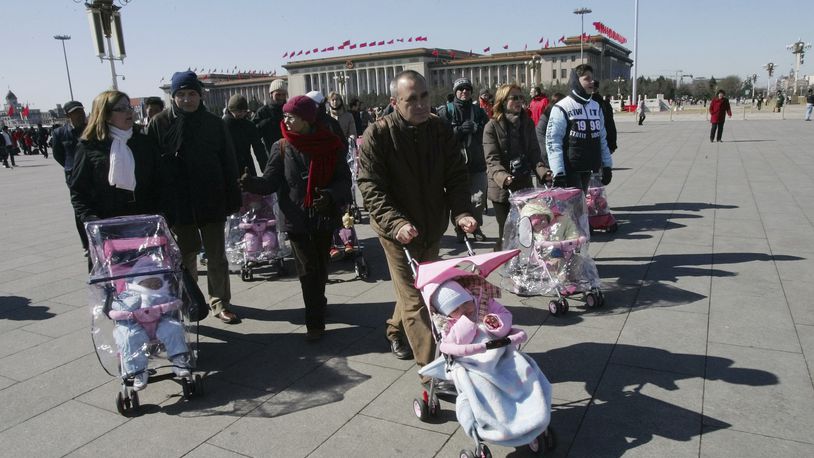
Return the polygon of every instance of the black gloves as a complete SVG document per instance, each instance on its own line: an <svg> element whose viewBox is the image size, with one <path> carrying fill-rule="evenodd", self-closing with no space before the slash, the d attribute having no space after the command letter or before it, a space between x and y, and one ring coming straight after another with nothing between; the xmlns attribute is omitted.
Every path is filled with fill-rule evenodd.
<svg viewBox="0 0 814 458"><path fill-rule="evenodd" d="M553 187L560 188L566 188L567 186L567 180L565 175L558 175L554 177L553 182Z"/></svg>
<svg viewBox="0 0 814 458"><path fill-rule="evenodd" d="M316 211L321 215L326 216L331 216L333 213L333 200L330 194L321 192L313 199L313 206Z"/></svg>
<svg viewBox="0 0 814 458"><path fill-rule="evenodd" d="M464 134L472 134L476 129L476 125L473 121L469 120L467 120L462 123L459 127L459 131Z"/></svg>
<svg viewBox="0 0 814 458"><path fill-rule="evenodd" d="M612 177L612 168L610 167L603 167L602 170L602 177L601 181L603 185L607 185L611 183Z"/></svg>

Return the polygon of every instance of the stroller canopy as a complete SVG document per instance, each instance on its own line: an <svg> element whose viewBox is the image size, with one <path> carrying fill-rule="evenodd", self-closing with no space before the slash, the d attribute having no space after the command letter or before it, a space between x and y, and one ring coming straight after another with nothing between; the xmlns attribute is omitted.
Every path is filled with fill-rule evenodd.
<svg viewBox="0 0 814 458"><path fill-rule="evenodd" d="M422 264L418 265L415 282L415 287L420 290L426 304L430 304L430 299L439 286L449 279L470 275L486 277L494 270L520 253L520 249L510 250L451 259Z"/></svg>

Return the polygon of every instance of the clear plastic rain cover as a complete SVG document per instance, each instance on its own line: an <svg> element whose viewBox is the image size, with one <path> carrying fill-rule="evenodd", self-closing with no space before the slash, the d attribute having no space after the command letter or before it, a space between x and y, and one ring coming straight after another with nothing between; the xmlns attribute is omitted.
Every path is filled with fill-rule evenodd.
<svg viewBox="0 0 814 458"><path fill-rule="evenodd" d="M286 254L283 250L284 242L279 236L277 228L278 224L276 205L276 193L264 196L243 192L242 197L243 204L238 213L230 216L227 220L225 238L227 258L231 264L240 266L252 263L263 263L281 258Z"/></svg>

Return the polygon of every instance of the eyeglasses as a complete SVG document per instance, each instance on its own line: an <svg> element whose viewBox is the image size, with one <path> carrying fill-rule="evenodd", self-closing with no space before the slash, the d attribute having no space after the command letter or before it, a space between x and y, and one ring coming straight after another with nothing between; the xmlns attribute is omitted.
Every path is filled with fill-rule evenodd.
<svg viewBox="0 0 814 458"><path fill-rule="evenodd" d="M113 107L111 111L121 113L126 113L134 111L133 107L129 106L119 106Z"/></svg>
<svg viewBox="0 0 814 458"><path fill-rule="evenodd" d="M284 120L287 121L292 121L296 119L297 117L296 115L285 113L283 116Z"/></svg>
<svg viewBox="0 0 814 458"><path fill-rule="evenodd" d="M510 95L509 97L508 95L508 100L513 101L525 101L525 96L523 95Z"/></svg>

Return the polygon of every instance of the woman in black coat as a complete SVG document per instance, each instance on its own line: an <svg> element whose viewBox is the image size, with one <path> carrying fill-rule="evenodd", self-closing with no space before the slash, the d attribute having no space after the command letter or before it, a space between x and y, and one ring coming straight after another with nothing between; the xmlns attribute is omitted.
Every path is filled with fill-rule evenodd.
<svg viewBox="0 0 814 458"><path fill-rule="evenodd" d="M287 232L293 251L305 306L306 338L310 341L321 339L325 329L325 311L327 304L325 293L329 255L334 230L339 226L339 208L345 207L350 200L351 174L345 159L346 150L340 138L331 132L326 125L318 121L316 102L305 96L298 96L291 99L284 105L283 138L272 145L269 161L262 177L252 177L245 173L240 180L243 190L264 195L277 192L280 209L285 217L285 224L280 229Z"/></svg>
<svg viewBox="0 0 814 458"><path fill-rule="evenodd" d="M93 104L94 108L76 151L74 168L68 181L73 208L83 223L99 219L138 214L154 214L159 212L159 199L161 187L158 165L158 146L148 136L133 133L134 116L129 97L120 91L104 91L96 97Z"/></svg>

